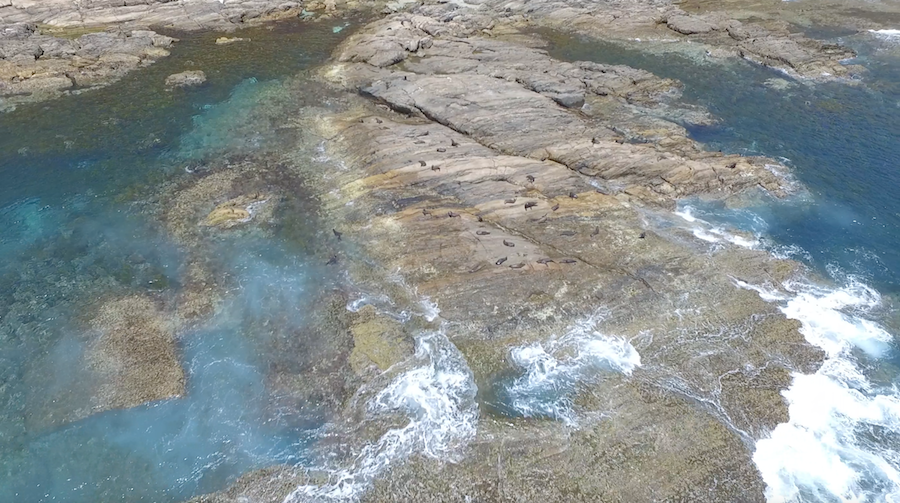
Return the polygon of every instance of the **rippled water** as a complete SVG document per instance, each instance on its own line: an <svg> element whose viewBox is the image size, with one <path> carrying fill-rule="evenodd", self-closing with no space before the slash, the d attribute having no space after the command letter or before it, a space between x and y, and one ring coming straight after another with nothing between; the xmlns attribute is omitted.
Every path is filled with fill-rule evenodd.
<svg viewBox="0 0 900 503"><path fill-rule="evenodd" d="M659 46L649 51L575 38L555 37L551 55L565 59L629 65L684 82L684 100L706 106L721 122L711 126L685 125L694 138L711 149L782 158L804 189L783 201L770 198L747 206L692 200L680 203L681 224L708 245L711 253L725 245L765 249L776 255L798 259L810 265L814 275L782 285L750 285L735 279L735 287L756 290L764 300L776 303L785 315L800 321L805 339L826 352L825 364L813 375L794 374L792 387L784 392L791 420L757 441L754 458L765 482L769 501L895 501L900 499L900 374L894 297L900 289L900 172L896 169L900 154L900 86L900 61L896 57L896 42L865 33L851 36L840 33L861 52L858 62L871 69L861 85L798 83L777 71L742 62L722 64L682 57Z"/></svg>

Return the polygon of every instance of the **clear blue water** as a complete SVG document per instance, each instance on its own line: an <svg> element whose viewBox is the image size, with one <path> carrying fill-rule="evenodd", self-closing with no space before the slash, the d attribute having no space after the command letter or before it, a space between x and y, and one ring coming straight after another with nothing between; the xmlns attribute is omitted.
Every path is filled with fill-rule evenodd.
<svg viewBox="0 0 900 503"><path fill-rule="evenodd" d="M263 155L277 144L281 132L260 128L251 135L240 129L278 89L281 81L325 60L342 37L330 24L280 23L272 30L261 28L243 33L249 42L216 47L214 34L173 34L182 39L169 57L107 88L20 109L0 117L0 345L0 501L176 501L220 489L248 470L280 463L302 463L311 432L323 423L328 412L320 407L282 407L282 398L269 388L269 370L276 365L303 365L317 353L286 355L278 351L304 328L312 302L329 281L307 243L318 233L311 218L300 222L284 221L263 237L238 233L219 239L207 255L218 258L212 269L228 271L230 290L217 314L178 337L187 380L187 396L99 414L71 423L40 420L48 405L42 395L53 392L63 396L85 375L78 362L85 349L85 317L95 299L146 293L171 303L189 259L153 215L144 214L142 201L164 184L187 177L184 168L231 156ZM210 82L199 88L173 92L164 90L164 76L190 68L204 69ZM303 207L302 190L283 207ZM272 319L278 327L266 329Z"/></svg>

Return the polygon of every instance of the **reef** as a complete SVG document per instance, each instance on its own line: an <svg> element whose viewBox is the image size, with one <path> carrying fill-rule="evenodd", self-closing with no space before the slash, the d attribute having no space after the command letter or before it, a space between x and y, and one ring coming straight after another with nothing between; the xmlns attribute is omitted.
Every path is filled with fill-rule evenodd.
<svg viewBox="0 0 900 503"><path fill-rule="evenodd" d="M26 403L25 424L30 431L38 432L63 425L103 411L133 407L147 402L184 396L185 390L185 378L172 313L161 300L145 295L130 295L110 298L90 308L81 336L73 340L64 340L44 358L36 360L24 377L29 386L44 392L29 395ZM58 375L53 361L72 361L64 366L73 375Z"/></svg>

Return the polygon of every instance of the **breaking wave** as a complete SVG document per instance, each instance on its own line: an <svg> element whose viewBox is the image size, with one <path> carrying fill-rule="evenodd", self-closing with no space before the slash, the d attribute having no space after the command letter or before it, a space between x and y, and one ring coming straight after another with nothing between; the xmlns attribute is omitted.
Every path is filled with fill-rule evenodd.
<svg viewBox="0 0 900 503"><path fill-rule="evenodd" d="M766 498L773 502L798 501L900 501L900 404L900 393L895 384L881 385L872 382L864 370L878 365L891 351L892 335L867 316L881 303L881 297L875 290L851 277L842 286L830 288L804 283L790 282L780 291L735 280L739 287L756 290L764 300L776 303L787 317L797 320L803 325L800 330L808 342L822 349L827 356L820 369L814 374L793 373L792 385L782 393L789 405L789 421L777 426L770 436L757 442L753 458L767 487Z"/></svg>
<svg viewBox="0 0 900 503"><path fill-rule="evenodd" d="M456 450L474 438L478 416L478 409L475 399L477 390L472 373L460 351L446 336L442 324L439 329L424 332L416 337L415 359L419 364L396 377L366 404L366 420L399 414L406 416L408 422L405 426L391 429L382 435L377 442L366 445L356 456L350 468L331 470L327 485L303 485L294 490L283 502L288 503L329 500L355 500L371 483L374 479L392 464L417 453L447 461L454 461ZM436 305L426 298L420 302L422 310L418 315L430 322L438 319L439 311ZM348 309L359 309L358 303L353 303Z"/></svg>
<svg viewBox="0 0 900 503"><path fill-rule="evenodd" d="M539 342L512 348L510 353L511 361L525 373L508 385L505 394L511 408L524 417L548 417L570 424L576 424L576 418L572 408L571 397L579 383L589 382L605 371L614 371L629 374L641 363L637 350L624 338L605 335L595 329L601 318L598 314L572 326L563 336L544 343Z"/></svg>

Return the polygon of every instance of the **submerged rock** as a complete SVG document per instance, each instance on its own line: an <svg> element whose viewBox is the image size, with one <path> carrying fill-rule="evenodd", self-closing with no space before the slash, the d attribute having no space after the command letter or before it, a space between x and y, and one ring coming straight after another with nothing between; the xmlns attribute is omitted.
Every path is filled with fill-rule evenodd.
<svg viewBox="0 0 900 503"><path fill-rule="evenodd" d="M176 340L172 313L162 307L158 301L147 296L135 295L110 299L99 305L91 314L88 330L83 338L66 338L61 341L43 358L33 363L26 374L25 381L31 388L41 391L29 394L26 406L26 424L29 430L38 432L82 419L90 415L113 409L131 408L152 401L183 396L185 392L185 377Z"/></svg>
<svg viewBox="0 0 900 503"><path fill-rule="evenodd" d="M206 218L201 225L212 227L229 228L239 224L249 222L253 217L269 200L270 196L268 194L256 193L252 195L245 195L237 197L219 205L209 213Z"/></svg>
<svg viewBox="0 0 900 503"><path fill-rule="evenodd" d="M185 378L179 357L171 314L164 311L150 298L136 296L117 299L103 304L90 324L100 335L90 344L86 355L91 370L99 376L100 384L98 395L94 399L94 411L135 406L150 401L180 396L185 393Z"/></svg>
<svg viewBox="0 0 900 503"><path fill-rule="evenodd" d="M374 365L378 371L383 372L412 355L413 351L413 340L407 333L403 324L378 313L373 306L366 306L357 313L357 317L350 328L353 338L353 350L350 356L350 364L358 375L363 376L368 374L369 367Z"/></svg>
<svg viewBox="0 0 900 503"><path fill-rule="evenodd" d="M168 87L173 88L192 87L200 85L207 81L204 71L194 70L187 71L170 75L166 79L164 84Z"/></svg>
<svg viewBox="0 0 900 503"><path fill-rule="evenodd" d="M215 40L216 45L226 45L238 42L244 41L248 41L249 39L238 37L220 37Z"/></svg>

